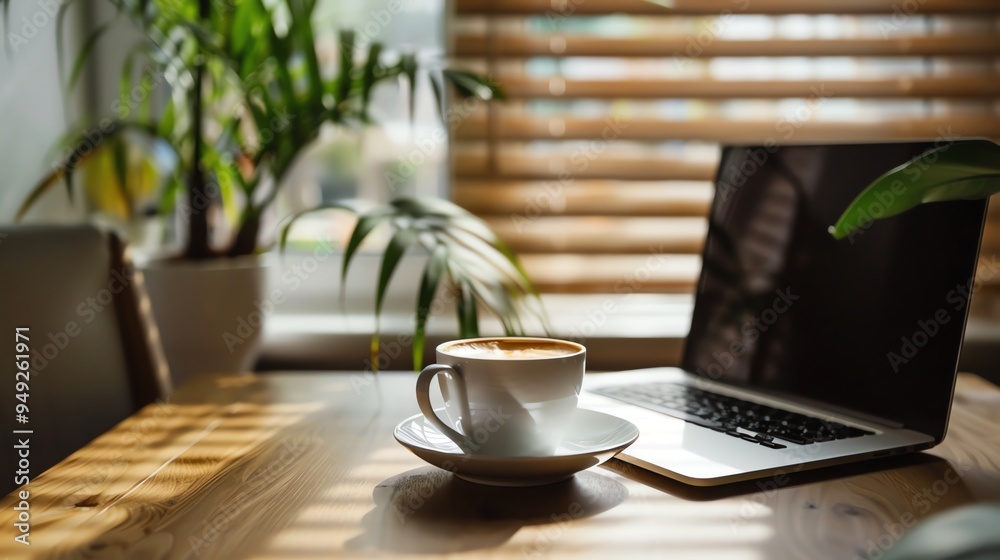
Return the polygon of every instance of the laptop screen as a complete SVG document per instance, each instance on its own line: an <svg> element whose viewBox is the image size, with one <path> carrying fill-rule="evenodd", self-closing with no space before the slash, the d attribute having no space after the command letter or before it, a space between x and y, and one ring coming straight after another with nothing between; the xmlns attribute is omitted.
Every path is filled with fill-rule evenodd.
<svg viewBox="0 0 1000 560"><path fill-rule="evenodd" d="M974 274L986 204L984 200L931 203L874 223L849 238L837 241L826 230L873 179L935 146L932 142L887 144L725 148L720 165L692 321L682 365L684 369L715 380L893 421L915 430L943 437Z"/></svg>

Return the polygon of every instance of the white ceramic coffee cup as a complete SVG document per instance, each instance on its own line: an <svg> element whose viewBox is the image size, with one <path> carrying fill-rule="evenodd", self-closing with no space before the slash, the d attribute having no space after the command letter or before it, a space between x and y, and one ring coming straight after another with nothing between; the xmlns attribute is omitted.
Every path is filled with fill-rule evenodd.
<svg viewBox="0 0 1000 560"><path fill-rule="evenodd" d="M424 368L418 377L416 392L418 404L425 417L467 454L511 456L542 456L551 454L563 438L576 410L585 370L585 348L578 343L548 338L507 337L489 337L446 342L436 348L437 363ZM471 343L509 342L515 345L555 346L564 350L566 354L546 356L515 356L501 358L489 355L471 355L460 348ZM431 403L430 384L438 374L445 403L444 417L439 416Z"/></svg>

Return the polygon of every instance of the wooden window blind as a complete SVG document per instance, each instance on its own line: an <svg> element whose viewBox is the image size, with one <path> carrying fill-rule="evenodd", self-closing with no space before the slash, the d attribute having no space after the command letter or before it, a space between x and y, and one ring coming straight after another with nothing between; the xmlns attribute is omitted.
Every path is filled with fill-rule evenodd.
<svg viewBox="0 0 1000 560"><path fill-rule="evenodd" d="M522 255L525 266L544 292L613 293L630 271L644 270L644 280L629 289L650 292L690 292L700 269L700 255L720 143L857 141L968 136L1000 137L998 3L992 0L673 0L664 3L637 0L454 0L449 53L464 65L492 75L505 89L508 101L475 108L452 132L452 199L485 219ZM1000 249L1000 222L991 218L984 241L984 258ZM651 252L660 255L655 269L646 265Z"/></svg>

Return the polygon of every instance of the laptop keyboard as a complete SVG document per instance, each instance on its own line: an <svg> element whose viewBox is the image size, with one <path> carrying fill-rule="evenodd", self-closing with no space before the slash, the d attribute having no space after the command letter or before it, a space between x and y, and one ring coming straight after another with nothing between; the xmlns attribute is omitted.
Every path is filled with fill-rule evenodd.
<svg viewBox="0 0 1000 560"><path fill-rule="evenodd" d="M828 421L675 383L649 383L597 389L593 392L637 405L773 449L786 448L782 441L803 445L870 435L874 432L847 426L838 422Z"/></svg>

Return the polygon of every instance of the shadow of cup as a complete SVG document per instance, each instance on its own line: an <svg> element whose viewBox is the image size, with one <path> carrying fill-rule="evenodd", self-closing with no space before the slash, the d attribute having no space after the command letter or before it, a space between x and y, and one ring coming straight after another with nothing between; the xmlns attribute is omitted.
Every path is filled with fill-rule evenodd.
<svg viewBox="0 0 1000 560"><path fill-rule="evenodd" d="M590 471L579 473L569 480L546 486L518 488L486 486L467 482L446 471L431 467L423 467L399 474L380 483L372 492L376 507L364 516L362 523L363 533L346 544L351 549L376 549L394 552L419 553L446 553L491 548L502 545L522 527L533 525L554 525L560 531L548 531L547 534L561 534L564 526L572 521L592 516L611 509L623 502L628 495L627 488L612 478Z"/></svg>

